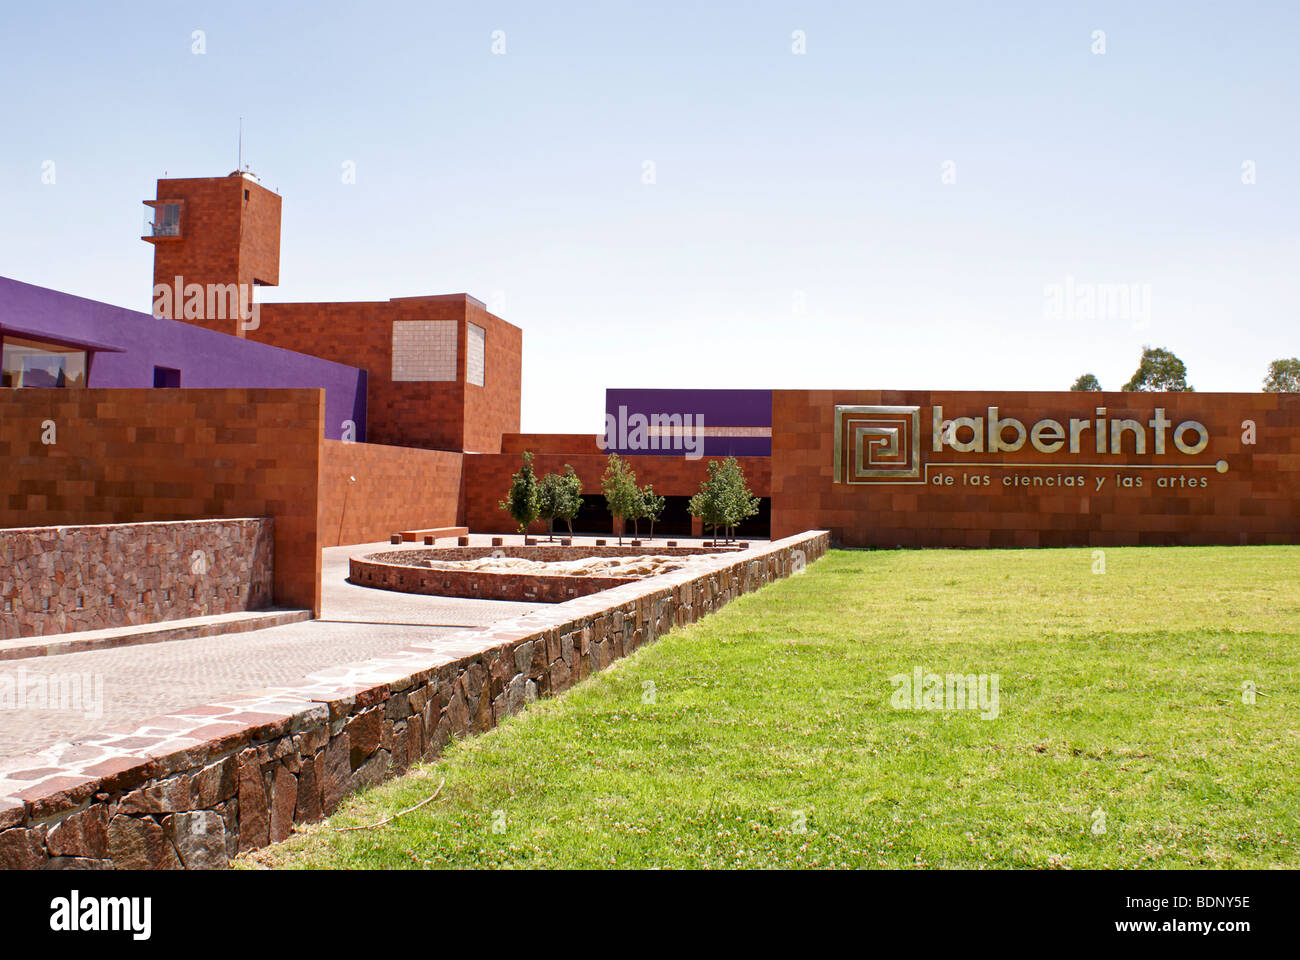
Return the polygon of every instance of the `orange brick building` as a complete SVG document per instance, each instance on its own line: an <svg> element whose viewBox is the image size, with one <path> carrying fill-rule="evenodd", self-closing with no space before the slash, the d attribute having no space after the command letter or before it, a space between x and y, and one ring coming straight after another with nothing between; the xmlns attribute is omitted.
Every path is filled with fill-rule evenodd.
<svg viewBox="0 0 1300 960"><path fill-rule="evenodd" d="M618 410L621 442L612 444L669 503L659 531L673 536L700 532L685 514L714 454L736 453L763 508L741 535L778 537L824 527L843 545L965 547L1296 542L1300 534L1300 398L1282 395L991 393L912 391L673 391L612 389L607 396L607 424ZM331 441L321 488L321 543L377 538L400 526L459 525L481 532L512 532L513 523L497 506L525 449L534 453L539 474L574 466L588 502L576 525L582 533L610 529L599 490L606 457L596 436L519 434L522 332L464 293L367 302L265 304L252 317L183 320L367 371L367 423L355 425L369 443L360 449ZM155 281L258 286L278 283L280 198L242 173L223 178L160 181L154 202ZM701 424L705 457L625 447L627 416L648 418L655 442L673 436L671 426L653 430L656 411ZM1204 448L1192 455L1146 431L1164 414L1204 432ZM1087 451L1043 440L1068 424L1103 435L1109 422L1123 425L1113 448L1105 435ZM954 442L938 442L942 415L959 424ZM1238 436L1247 422L1256 424L1250 443ZM440 452L422 460L410 447ZM348 436L328 422L326 434Z"/></svg>
<svg viewBox="0 0 1300 960"><path fill-rule="evenodd" d="M483 303L464 293L357 302L256 303L254 288L278 284L281 200L249 174L238 171L226 177L159 180L144 239L154 245L155 312L219 332L362 369L366 375L364 423L325 423L325 435L365 441L359 445L326 441L321 470L319 542L323 545L377 540L403 528L463 525L480 532L513 532L513 522L497 506L525 449L538 453L537 468L544 473L571 464L580 475L586 506L577 524L585 532L608 533L612 527L599 489L606 460L596 436L520 434L522 330L487 311ZM670 502L659 530L670 535L701 532L686 515L685 503L707 476L707 460L676 456L644 456L634 461L640 483L649 483ZM742 459L753 491L767 502L771 473L767 457ZM751 537L767 533L766 512L744 532ZM238 296L228 302L219 295L233 288Z"/></svg>
<svg viewBox="0 0 1300 960"><path fill-rule="evenodd" d="M154 246L154 302L157 315L359 368L367 373L366 422L341 431L338 424L326 424L328 433L376 443L456 451L499 452L502 435L519 430L522 330L489 313L483 303L465 294L424 296L370 302L256 304L254 288L279 284L281 197L261 186L251 174L236 172L226 177L159 180L144 239Z"/></svg>
<svg viewBox="0 0 1300 960"><path fill-rule="evenodd" d="M266 304L260 309L260 325L246 334L250 339L362 368L367 371L367 442L448 450L494 453L500 451L502 436L520 429L522 330L489 313L481 302L464 293L369 302Z"/></svg>

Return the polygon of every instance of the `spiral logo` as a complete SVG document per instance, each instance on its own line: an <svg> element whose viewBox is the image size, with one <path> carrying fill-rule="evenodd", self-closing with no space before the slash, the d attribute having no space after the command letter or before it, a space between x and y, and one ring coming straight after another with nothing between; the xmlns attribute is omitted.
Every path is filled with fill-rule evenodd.
<svg viewBox="0 0 1300 960"><path fill-rule="evenodd" d="M834 416L834 482L849 484L896 481L919 477L921 465L920 444L920 406L884 406L836 405Z"/></svg>

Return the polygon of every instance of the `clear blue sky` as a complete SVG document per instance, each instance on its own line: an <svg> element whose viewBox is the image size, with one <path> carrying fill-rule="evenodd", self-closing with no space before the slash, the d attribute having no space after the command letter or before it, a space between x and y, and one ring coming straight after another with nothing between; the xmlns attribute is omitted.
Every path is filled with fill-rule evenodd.
<svg viewBox="0 0 1300 960"><path fill-rule="evenodd" d="M145 199L159 176L220 176L235 168L238 116L245 116L245 160L284 200L281 281L263 300L356 300L468 291L524 329L524 430L599 432L605 386L668 386L1063 389L1087 370L1115 389L1134 371L1143 342L1174 349L1199 390L1257 390L1270 359L1300 354L1296 274L1300 247L1299 4L1291 3L602 3L6 3L0 17L0 275L148 310L152 247L139 240ZM1056 320L1046 308L1045 287L1132 283L1150 290L1150 315ZM793 30L806 32L806 54L791 53ZM206 31L206 54L191 53L195 29ZM506 55L491 53L494 30L505 31ZM356 163L356 184L341 183L343 162ZM1105 30L1105 54L1093 54L1093 30ZM1256 183L1242 184L1243 162L1254 163ZM45 161L54 160L55 183L41 183ZM655 163L655 184L643 184L644 161Z"/></svg>

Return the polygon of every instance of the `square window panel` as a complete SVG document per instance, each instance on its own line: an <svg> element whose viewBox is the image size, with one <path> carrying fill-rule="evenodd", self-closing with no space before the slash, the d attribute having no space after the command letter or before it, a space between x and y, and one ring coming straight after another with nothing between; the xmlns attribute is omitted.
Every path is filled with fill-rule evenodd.
<svg viewBox="0 0 1300 960"><path fill-rule="evenodd" d="M393 382L430 381L455 381L457 377L457 321L394 321L392 331L392 378Z"/></svg>

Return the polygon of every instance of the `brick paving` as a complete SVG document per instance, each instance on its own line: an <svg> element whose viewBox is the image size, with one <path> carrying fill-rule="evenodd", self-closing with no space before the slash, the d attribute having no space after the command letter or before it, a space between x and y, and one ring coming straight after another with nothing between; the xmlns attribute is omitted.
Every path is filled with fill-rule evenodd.
<svg viewBox="0 0 1300 960"><path fill-rule="evenodd" d="M92 703L97 683L102 683L102 712L0 709L0 757L23 754L82 737L103 728L296 680L321 669L371 658L405 646L522 615L537 606L531 604L408 595L353 586L345 582L349 555L392 548L387 543L324 550L322 619L243 633L10 661L0 664L0 680L57 676L65 680L89 677Z"/></svg>

